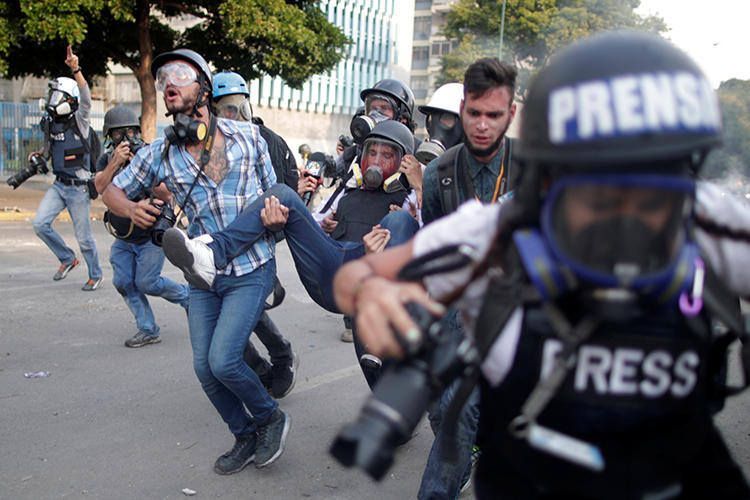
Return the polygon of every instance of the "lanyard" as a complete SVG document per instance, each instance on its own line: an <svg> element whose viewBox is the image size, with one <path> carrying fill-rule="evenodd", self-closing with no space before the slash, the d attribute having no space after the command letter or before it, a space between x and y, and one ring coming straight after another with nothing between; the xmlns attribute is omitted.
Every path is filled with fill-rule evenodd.
<svg viewBox="0 0 750 500"><path fill-rule="evenodd" d="M505 156L504 149L501 153L501 166L500 171L497 177L493 194L490 203L495 203L497 200L501 190L505 183L504 174L504 170ZM474 193L474 198L478 201L483 202L478 196L472 179L468 162L467 161L465 172L466 170L466 178Z"/></svg>

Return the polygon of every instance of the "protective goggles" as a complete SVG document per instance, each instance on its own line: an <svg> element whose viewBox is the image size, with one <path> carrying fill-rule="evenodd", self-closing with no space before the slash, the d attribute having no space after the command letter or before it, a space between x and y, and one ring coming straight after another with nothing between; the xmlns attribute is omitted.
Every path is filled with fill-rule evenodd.
<svg viewBox="0 0 750 500"><path fill-rule="evenodd" d="M183 87L197 81L198 75L195 69L187 63L177 61L162 66L157 70L156 77L156 87L157 91L163 92L169 83L179 87Z"/></svg>
<svg viewBox="0 0 750 500"><path fill-rule="evenodd" d="M218 117L234 120L249 120L251 116L249 105L245 96L240 94L235 94L221 97L215 105L215 110Z"/></svg>
<svg viewBox="0 0 750 500"><path fill-rule="evenodd" d="M587 282L606 287L644 287L650 282L662 281L681 254L686 241L686 219L692 208L695 186L691 180L672 176L615 174L611 175L585 175L562 178L552 185L542 206L540 224L546 241L558 261L565 264L578 276Z"/></svg>
<svg viewBox="0 0 750 500"><path fill-rule="evenodd" d="M109 131L109 134L114 144L119 144L126 136L130 138L135 138L139 131L136 127L121 127Z"/></svg>
<svg viewBox="0 0 750 500"><path fill-rule="evenodd" d="M63 91L57 90L52 90L49 95L47 102L48 106L55 107L62 103L67 102L71 102L75 100L71 95Z"/></svg>

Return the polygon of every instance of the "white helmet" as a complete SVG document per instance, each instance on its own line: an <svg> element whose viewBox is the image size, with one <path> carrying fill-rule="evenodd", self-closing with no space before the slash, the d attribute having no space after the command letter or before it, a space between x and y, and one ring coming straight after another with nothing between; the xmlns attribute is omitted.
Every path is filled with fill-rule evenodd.
<svg viewBox="0 0 750 500"><path fill-rule="evenodd" d="M460 104L464 94L464 86L460 83L447 83L438 88L431 97L429 102L425 105L418 106L419 111L426 115L436 111L448 111L460 116Z"/></svg>
<svg viewBox="0 0 750 500"><path fill-rule="evenodd" d="M47 111L54 117L60 117L68 115L77 109L80 93L78 85L76 81L67 77L59 77L49 82L49 92L46 104Z"/></svg>

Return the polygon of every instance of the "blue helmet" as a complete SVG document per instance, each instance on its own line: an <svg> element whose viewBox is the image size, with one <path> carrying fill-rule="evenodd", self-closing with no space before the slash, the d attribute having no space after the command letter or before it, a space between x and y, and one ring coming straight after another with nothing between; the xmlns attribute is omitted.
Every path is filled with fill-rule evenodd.
<svg viewBox="0 0 750 500"><path fill-rule="evenodd" d="M242 76L234 72L221 72L214 75L213 80L213 99L215 100L227 95L242 94L248 97L250 96L246 82Z"/></svg>

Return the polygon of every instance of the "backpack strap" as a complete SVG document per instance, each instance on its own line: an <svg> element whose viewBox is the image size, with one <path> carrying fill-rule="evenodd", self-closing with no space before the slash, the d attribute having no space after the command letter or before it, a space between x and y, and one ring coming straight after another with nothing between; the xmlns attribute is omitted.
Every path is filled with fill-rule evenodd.
<svg viewBox="0 0 750 500"><path fill-rule="evenodd" d="M443 213L446 214L453 212L459 206L459 197L458 186L456 179L458 170L457 166L459 153L463 146L462 144L451 148L441 155L438 160L437 171L439 193L440 201Z"/></svg>

